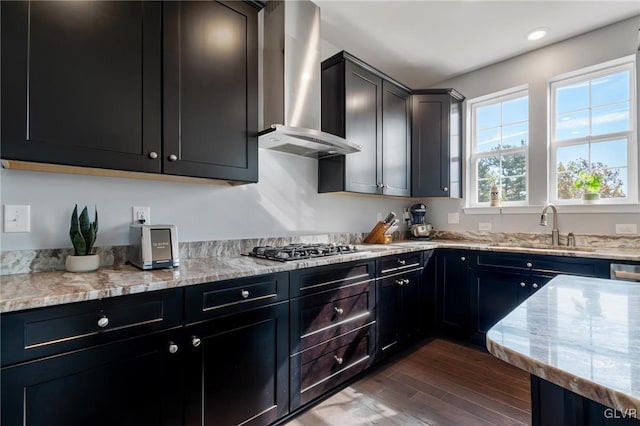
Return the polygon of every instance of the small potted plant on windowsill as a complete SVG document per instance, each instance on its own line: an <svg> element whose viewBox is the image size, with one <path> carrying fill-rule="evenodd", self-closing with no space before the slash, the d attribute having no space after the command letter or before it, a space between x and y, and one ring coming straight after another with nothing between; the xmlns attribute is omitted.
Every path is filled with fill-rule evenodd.
<svg viewBox="0 0 640 426"><path fill-rule="evenodd" d="M600 198L600 191L602 184L603 176L597 172L587 172L583 170L579 172L577 179L574 182L574 187L579 190L582 190L582 199L585 204L597 203Z"/></svg>
<svg viewBox="0 0 640 426"><path fill-rule="evenodd" d="M100 264L100 260L99 255L94 253L94 244L97 236L98 228L98 218L97 207L95 210L95 219L92 223L89 219L89 217L86 205L78 218L77 205L76 204L71 219L70 236L74 249L74 255L67 256L65 263L65 270L72 272L88 272L97 270Z"/></svg>

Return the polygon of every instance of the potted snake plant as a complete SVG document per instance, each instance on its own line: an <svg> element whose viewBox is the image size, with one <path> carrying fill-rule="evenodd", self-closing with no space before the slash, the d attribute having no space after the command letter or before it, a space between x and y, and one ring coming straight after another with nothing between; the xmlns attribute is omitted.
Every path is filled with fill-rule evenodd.
<svg viewBox="0 0 640 426"><path fill-rule="evenodd" d="M78 217L78 207L76 204L71 217L70 238L74 248L74 255L67 256L65 263L66 270L72 272L87 272L97 270L100 264L100 260L99 255L94 253L94 244L96 240L98 229L98 218L97 207L95 210L95 220L91 223L86 205Z"/></svg>

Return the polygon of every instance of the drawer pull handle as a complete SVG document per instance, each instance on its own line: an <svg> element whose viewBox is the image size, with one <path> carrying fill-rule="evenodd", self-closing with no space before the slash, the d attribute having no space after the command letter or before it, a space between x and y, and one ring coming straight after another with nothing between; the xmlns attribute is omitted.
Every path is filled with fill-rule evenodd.
<svg viewBox="0 0 640 426"><path fill-rule="evenodd" d="M173 162L177 161L178 157L174 154L170 154L172 155L169 155L168 160L172 162Z"/></svg>
<svg viewBox="0 0 640 426"><path fill-rule="evenodd" d="M173 342L169 342L169 344L168 349L169 353L173 354L177 353L179 348L178 345Z"/></svg>
<svg viewBox="0 0 640 426"><path fill-rule="evenodd" d="M406 261L402 259L398 259L398 263L401 265L405 265L406 263Z"/></svg>
<svg viewBox="0 0 640 426"><path fill-rule="evenodd" d="M533 266L531 262L527 262L526 265L526 267L531 268Z"/></svg>
<svg viewBox="0 0 640 426"><path fill-rule="evenodd" d="M249 297L249 291L245 290L242 290L241 293L242 298L246 299L247 298Z"/></svg>
<svg viewBox="0 0 640 426"><path fill-rule="evenodd" d="M410 283L410 280L408 279L404 279L403 281L403 285L404 284L406 285Z"/></svg>
<svg viewBox="0 0 640 426"><path fill-rule="evenodd" d="M342 357L337 357L339 356L334 355L334 358L336 362L338 365L342 365L344 361Z"/></svg>
<svg viewBox="0 0 640 426"><path fill-rule="evenodd" d="M158 158L158 153L153 151L149 153L148 156L150 159L154 159Z"/></svg>
<svg viewBox="0 0 640 426"><path fill-rule="evenodd" d="M526 288L526 283L524 282L520 282L520 286L524 288L525 286Z"/></svg>
<svg viewBox="0 0 640 426"><path fill-rule="evenodd" d="M337 315L342 315L344 312L343 308L338 307L334 307L334 311L335 311Z"/></svg>
<svg viewBox="0 0 640 426"><path fill-rule="evenodd" d="M532 286L535 290L536 289L540 286L536 283L533 283Z"/></svg>
<svg viewBox="0 0 640 426"><path fill-rule="evenodd" d="M199 347L201 344L201 339L195 336L192 336L191 338L191 342L194 348L195 347Z"/></svg>
<svg viewBox="0 0 640 426"><path fill-rule="evenodd" d="M109 325L109 319L105 316L103 316L99 318L97 323L98 327L103 328L107 327L108 323Z"/></svg>
<svg viewBox="0 0 640 426"><path fill-rule="evenodd" d="M395 283L400 286L404 285L404 280L400 279L396 280L395 279Z"/></svg>

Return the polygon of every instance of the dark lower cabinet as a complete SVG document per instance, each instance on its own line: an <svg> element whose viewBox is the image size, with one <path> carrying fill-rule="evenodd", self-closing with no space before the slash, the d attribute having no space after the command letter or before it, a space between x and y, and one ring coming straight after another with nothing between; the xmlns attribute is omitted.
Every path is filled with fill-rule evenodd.
<svg viewBox="0 0 640 426"><path fill-rule="evenodd" d="M461 249L445 249L437 250L434 257L436 272L436 303L437 307L436 322L441 333L454 337L467 339L469 332L469 285L468 278L469 251Z"/></svg>
<svg viewBox="0 0 640 426"><path fill-rule="evenodd" d="M107 426L120 425L124 426L159 425L174 426L182 423L182 408L180 374L180 348L177 331L167 331L129 339L0 369L1 393L1 423L5 425L50 426ZM170 345L176 345L177 352L171 354Z"/></svg>
<svg viewBox="0 0 640 426"><path fill-rule="evenodd" d="M238 425L268 425L288 413L288 381L289 365L288 358L289 302L283 302L235 315L190 326L185 329L186 342L185 385L185 424L217 426Z"/></svg>
<svg viewBox="0 0 640 426"><path fill-rule="evenodd" d="M582 396L536 376L531 375L532 419L532 426L640 426L640 413L634 408L630 407L625 411L618 411Z"/></svg>

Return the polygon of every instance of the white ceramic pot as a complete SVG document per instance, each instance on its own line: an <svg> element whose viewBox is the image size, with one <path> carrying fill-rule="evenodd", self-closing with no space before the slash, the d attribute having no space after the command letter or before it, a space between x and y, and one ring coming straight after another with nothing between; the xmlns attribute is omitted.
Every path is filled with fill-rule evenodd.
<svg viewBox="0 0 640 426"><path fill-rule="evenodd" d="M87 272L94 271L98 269L100 265L100 258L98 254L91 255L83 256L68 255L65 262L65 269L70 272Z"/></svg>
<svg viewBox="0 0 640 426"><path fill-rule="evenodd" d="M583 193L582 196L583 204L595 204L599 203L600 197L599 193Z"/></svg>

